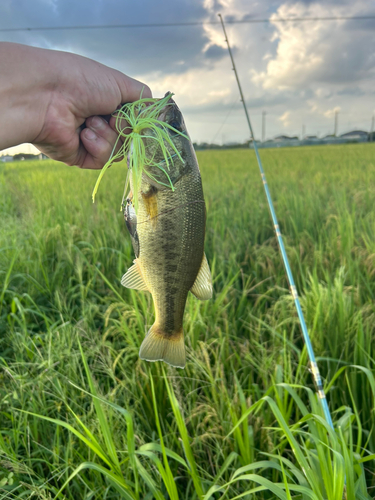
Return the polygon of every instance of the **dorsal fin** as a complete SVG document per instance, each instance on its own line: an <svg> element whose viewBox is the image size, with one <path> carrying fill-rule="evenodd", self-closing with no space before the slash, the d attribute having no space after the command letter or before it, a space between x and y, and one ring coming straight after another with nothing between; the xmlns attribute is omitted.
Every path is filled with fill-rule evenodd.
<svg viewBox="0 0 375 500"><path fill-rule="evenodd" d="M193 286L190 291L200 300L207 300L212 298L212 291L213 293L211 273L205 253L203 257L200 269L197 276Z"/></svg>

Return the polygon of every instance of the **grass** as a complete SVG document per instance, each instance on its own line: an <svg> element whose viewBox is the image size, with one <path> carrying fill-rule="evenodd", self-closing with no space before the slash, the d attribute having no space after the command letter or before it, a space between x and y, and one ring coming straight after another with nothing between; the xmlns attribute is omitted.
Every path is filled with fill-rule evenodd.
<svg viewBox="0 0 375 500"><path fill-rule="evenodd" d="M121 288L120 279L134 257L122 217L118 210L126 169L115 164L104 178L94 206L89 199L97 174L48 161L0 165L0 498L67 499L261 499L342 500L344 490L347 499L373 499L375 488L375 437L373 432L375 391L374 295L375 243L375 149L372 144L261 150L268 181L325 386L336 432L327 428L314 392L306 353L286 281L253 152L245 150L201 152L199 156L208 210L206 252L214 275L214 299L203 303L189 297L184 324L189 359L185 371L138 360L138 348L154 316L150 295Z"/></svg>

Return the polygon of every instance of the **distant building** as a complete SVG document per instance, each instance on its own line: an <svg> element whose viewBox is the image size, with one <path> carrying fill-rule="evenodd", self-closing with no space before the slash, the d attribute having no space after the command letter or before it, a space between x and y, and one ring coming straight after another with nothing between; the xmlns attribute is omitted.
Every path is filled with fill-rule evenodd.
<svg viewBox="0 0 375 500"><path fill-rule="evenodd" d="M323 137L319 137L316 135L306 135L301 140L298 136L278 135L272 139L268 139L264 141L256 140L257 148L277 148L302 146L333 145L356 143L361 143L369 141L375 141L375 132L369 133L362 130L354 130L338 136L332 134L328 134ZM227 143L221 146L214 144L206 144L206 143L198 145L194 144L195 149L227 148L248 147L254 150L254 144L252 138L245 143L234 143L236 142Z"/></svg>
<svg viewBox="0 0 375 500"><path fill-rule="evenodd" d="M0 161L4 162L8 162L13 161L13 156L8 155L4 155L0 157Z"/></svg>
<svg viewBox="0 0 375 500"><path fill-rule="evenodd" d="M344 134L340 135L340 139L344 139L350 141L354 141L363 142L368 141L368 137L369 135L366 131L358 130L353 130L355 131L348 132Z"/></svg>
<svg viewBox="0 0 375 500"><path fill-rule="evenodd" d="M298 140L300 139L296 136L278 135L280 136L276 136L273 140L276 142L280 142L289 141Z"/></svg>

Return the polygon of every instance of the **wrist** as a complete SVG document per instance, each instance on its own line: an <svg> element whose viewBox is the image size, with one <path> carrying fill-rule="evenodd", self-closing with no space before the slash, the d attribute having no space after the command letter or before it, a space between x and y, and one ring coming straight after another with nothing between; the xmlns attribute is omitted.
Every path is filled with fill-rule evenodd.
<svg viewBox="0 0 375 500"><path fill-rule="evenodd" d="M43 120L54 84L52 66L44 55L45 50L12 43L0 42L0 122L2 133L0 139L0 150L26 142L33 142L43 126Z"/></svg>

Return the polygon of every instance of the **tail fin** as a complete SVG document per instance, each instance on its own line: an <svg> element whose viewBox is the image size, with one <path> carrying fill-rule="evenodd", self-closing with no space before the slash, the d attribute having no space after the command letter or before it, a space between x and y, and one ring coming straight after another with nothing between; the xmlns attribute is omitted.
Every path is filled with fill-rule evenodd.
<svg viewBox="0 0 375 500"><path fill-rule="evenodd" d="M139 354L141 359L149 361L163 361L175 367L184 368L186 363L184 336L182 329L171 336L166 336L162 331L158 330L154 323L150 329L141 346Z"/></svg>

